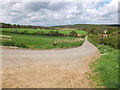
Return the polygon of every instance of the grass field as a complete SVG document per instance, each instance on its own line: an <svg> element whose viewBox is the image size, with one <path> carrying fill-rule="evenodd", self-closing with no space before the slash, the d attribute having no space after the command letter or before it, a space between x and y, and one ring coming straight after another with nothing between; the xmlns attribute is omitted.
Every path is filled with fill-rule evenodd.
<svg viewBox="0 0 120 90"><path fill-rule="evenodd" d="M10 32L15 30L19 30L17 31L21 32L25 30L29 31L27 32L31 34L39 31L45 31L43 32L48 33L50 31L59 31L59 32L64 34L68 34L72 31L76 31L78 33L76 34L86 35L88 33L86 31L76 30L46 30L34 29L30 29L16 28L0 28L0 31L5 31Z"/></svg>
<svg viewBox="0 0 120 90"><path fill-rule="evenodd" d="M72 42L77 39L73 37L67 37L53 36L47 36L33 35L28 35L20 34L6 33L4 32L1 34L11 36L12 37L12 41L19 45L19 44L23 44L27 46L28 48L35 49L49 49L58 48L71 47L80 46L83 42L84 41ZM53 46L53 41L54 39L54 42L63 42L61 43L55 46ZM64 42L67 41L70 43L63 43L64 40ZM4 44L4 39L3 42Z"/></svg>
<svg viewBox="0 0 120 90"><path fill-rule="evenodd" d="M97 44L91 41L93 43L97 46L102 56L95 61L91 66L91 68L94 68L94 71L95 75L91 76L93 77L91 78L97 82L99 86L104 86L108 88L118 88L119 84L118 86L118 79L119 81L118 76L118 49L115 49L109 46L108 46Z"/></svg>

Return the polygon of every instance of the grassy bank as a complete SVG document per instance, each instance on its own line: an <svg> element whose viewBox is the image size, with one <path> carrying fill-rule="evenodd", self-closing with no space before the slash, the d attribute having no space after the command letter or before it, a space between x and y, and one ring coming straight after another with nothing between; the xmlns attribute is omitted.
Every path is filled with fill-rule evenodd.
<svg viewBox="0 0 120 90"><path fill-rule="evenodd" d="M13 42L12 45L10 41L8 41L8 42L5 40L2 41L4 45L5 42L5 46L7 46L6 43L7 42L7 44L9 44L13 46L17 46L15 45L19 46L17 47L21 46L33 49L49 49L60 48L64 48L73 47L80 46L83 42L83 40L75 42L74 42L77 38L72 37L68 37L54 36L48 36L32 35L17 34L9 33L3 33L5 32L1 33L4 35L11 36L12 42ZM53 44L53 42L55 43L57 44Z"/></svg>
<svg viewBox="0 0 120 90"><path fill-rule="evenodd" d="M96 45L98 48L101 54L101 57L97 59L93 64L92 62L91 68L92 68L94 73L96 74L94 75L92 75L92 79L96 81L97 82L99 86L103 86L109 88L118 88L118 49L115 49L109 46L103 45L98 44L93 41L91 41L93 40L89 38L89 41Z"/></svg>

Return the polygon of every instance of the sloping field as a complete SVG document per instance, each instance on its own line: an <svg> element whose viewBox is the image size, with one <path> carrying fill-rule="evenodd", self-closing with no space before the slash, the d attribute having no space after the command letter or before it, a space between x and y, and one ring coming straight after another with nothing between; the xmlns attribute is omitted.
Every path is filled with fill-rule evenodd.
<svg viewBox="0 0 120 90"><path fill-rule="evenodd" d="M75 41L77 42L74 41L78 38L71 37L67 37L57 36L47 36L33 35L28 35L20 34L6 33L1 33L4 35L11 36L12 41L16 43L17 44L23 44L27 46L28 48L35 49L49 49L58 48L71 47L80 46L83 42L83 40L79 41ZM57 43L61 43L60 44L55 46L54 47L53 42ZM68 42L69 43L64 43L64 42ZM4 44L4 41L3 42Z"/></svg>
<svg viewBox="0 0 120 90"><path fill-rule="evenodd" d="M30 29L16 28L4 28L0 29L0 31L4 31L11 32L17 30L20 32L24 31L25 30L29 31L27 32L31 34L39 31L45 31L43 32L48 33L50 31L59 31L59 32L64 34L68 34L72 31L76 31L77 33L82 35L86 35L88 33L86 31L76 30L46 30L34 29Z"/></svg>

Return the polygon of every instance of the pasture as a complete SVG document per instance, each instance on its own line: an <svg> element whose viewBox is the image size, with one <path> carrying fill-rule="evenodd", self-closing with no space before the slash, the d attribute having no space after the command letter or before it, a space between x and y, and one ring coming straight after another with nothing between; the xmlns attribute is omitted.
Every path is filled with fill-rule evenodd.
<svg viewBox="0 0 120 90"><path fill-rule="evenodd" d="M26 45L28 48L35 49L49 49L58 48L71 47L80 46L83 42L83 40L77 41L76 42L74 41L78 38L72 37L68 37L54 36L48 36L34 35L28 35L20 34L6 33L4 32L1 34L5 35L10 36L12 37L12 41L16 43L17 45L22 44ZM57 45L53 45L53 41L54 42L60 43ZM3 44L5 41L6 40L3 40ZM64 43L67 42L69 43Z"/></svg>
<svg viewBox="0 0 120 90"><path fill-rule="evenodd" d="M50 31L59 31L59 32L67 35L68 34L72 31L74 31L78 33L76 34L86 35L88 33L86 31L78 30L48 30L34 29L30 29L16 28L1 28L0 31L11 32L17 30L20 32L24 32L22 31L27 30L29 34L32 34L39 31L45 31L43 32L48 33Z"/></svg>

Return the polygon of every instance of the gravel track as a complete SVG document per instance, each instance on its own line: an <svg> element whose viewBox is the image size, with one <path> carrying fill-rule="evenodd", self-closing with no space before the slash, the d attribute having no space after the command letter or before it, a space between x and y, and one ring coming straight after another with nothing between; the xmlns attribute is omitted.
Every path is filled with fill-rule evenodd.
<svg viewBox="0 0 120 90"><path fill-rule="evenodd" d="M92 44L87 41L87 39L86 39L83 45L79 47L67 49L55 50L35 50L13 49L3 48L2 51L2 71L3 69L2 77L2 87L5 88L91 88L96 87L96 85L89 77L87 73L89 73L90 72L89 63L93 61L99 56L99 52L97 48Z"/></svg>

